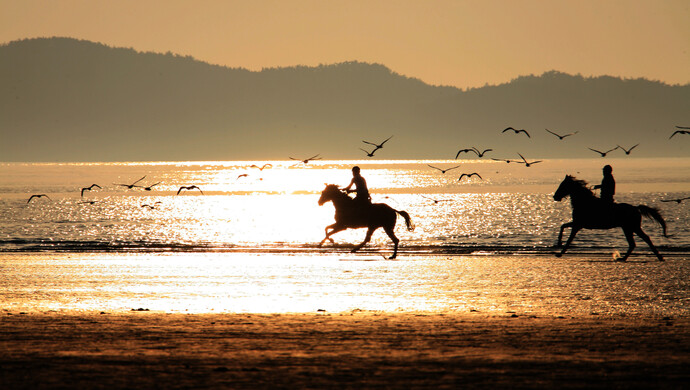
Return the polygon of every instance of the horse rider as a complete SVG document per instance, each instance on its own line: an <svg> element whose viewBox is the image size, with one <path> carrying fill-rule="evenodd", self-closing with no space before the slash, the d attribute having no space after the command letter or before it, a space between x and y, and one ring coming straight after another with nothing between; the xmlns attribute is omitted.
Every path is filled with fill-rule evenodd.
<svg viewBox="0 0 690 390"><path fill-rule="evenodd" d="M360 172L360 168L358 166L354 166L352 169L353 178L348 186L344 188L345 192L349 194L349 193L354 192L356 193L354 200L355 204L358 209L362 209L371 205L371 199L365 179L361 176ZM354 184L355 190L350 189Z"/></svg>
<svg viewBox="0 0 690 390"><path fill-rule="evenodd" d="M595 185L593 189L600 189L600 197L605 203L610 204L614 203L613 197L615 193L615 181L612 174L612 168L609 164L603 167L603 177L602 181L600 185Z"/></svg>

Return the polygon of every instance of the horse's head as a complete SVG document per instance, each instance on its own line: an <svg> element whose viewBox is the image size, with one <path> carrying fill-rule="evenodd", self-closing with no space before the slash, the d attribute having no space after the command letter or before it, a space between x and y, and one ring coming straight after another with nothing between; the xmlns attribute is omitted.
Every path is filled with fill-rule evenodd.
<svg viewBox="0 0 690 390"><path fill-rule="evenodd" d="M323 190L321 195L317 203L321 206L327 202L333 200L336 195L341 194L341 191L337 185L333 184L327 184L325 189Z"/></svg>
<svg viewBox="0 0 690 390"><path fill-rule="evenodd" d="M573 181L573 177L569 175L566 175L564 179L559 186L555 193L553 197L555 201L561 201L562 199L570 194L571 188Z"/></svg>

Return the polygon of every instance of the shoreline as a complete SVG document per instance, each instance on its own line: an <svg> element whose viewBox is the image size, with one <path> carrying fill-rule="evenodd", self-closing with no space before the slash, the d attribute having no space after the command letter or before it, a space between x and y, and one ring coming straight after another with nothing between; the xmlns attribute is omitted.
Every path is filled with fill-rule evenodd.
<svg viewBox="0 0 690 390"><path fill-rule="evenodd" d="M478 312L445 314L416 312L365 312L286 314L175 314L143 311L58 313L48 312L27 314L9 313L5 309L0 319L0 379L7 388L302 388L353 387L376 388L485 388L491 386L501 388L557 387L562 388L682 388L690 379L690 319L683 317L543 317L508 313L497 315Z"/></svg>

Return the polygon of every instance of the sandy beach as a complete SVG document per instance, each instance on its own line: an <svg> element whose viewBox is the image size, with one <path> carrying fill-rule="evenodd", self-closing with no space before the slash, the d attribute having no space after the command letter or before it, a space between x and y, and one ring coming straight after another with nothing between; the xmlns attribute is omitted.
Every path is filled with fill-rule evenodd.
<svg viewBox="0 0 690 390"><path fill-rule="evenodd" d="M336 387L397 388L683 388L690 379L690 321L686 318L541 317L507 313L500 315L473 312L460 314L390 313L363 312L295 314L173 314L147 311L62 313L57 312L25 313L4 310L0 322L0 378L5 389L72 388L328 388Z"/></svg>

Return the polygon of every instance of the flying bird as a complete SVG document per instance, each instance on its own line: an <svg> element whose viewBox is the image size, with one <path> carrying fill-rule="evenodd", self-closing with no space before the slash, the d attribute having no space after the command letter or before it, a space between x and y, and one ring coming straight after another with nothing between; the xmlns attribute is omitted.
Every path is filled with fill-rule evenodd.
<svg viewBox="0 0 690 390"><path fill-rule="evenodd" d="M542 162L542 160L538 160L530 162L528 162L519 152L518 154L522 159L524 161L516 161L516 162L521 164L524 163L526 167L529 167L534 164Z"/></svg>
<svg viewBox="0 0 690 390"><path fill-rule="evenodd" d="M140 187L147 191L151 191L153 186L154 187L162 182L157 182L159 183L156 183L146 187L140 186L138 186L136 187Z"/></svg>
<svg viewBox="0 0 690 390"><path fill-rule="evenodd" d="M131 189L135 187L140 187L135 184L137 183L144 179L147 176L143 176L143 177L139 179L131 184L123 184L113 183L120 186L128 187L126 188Z"/></svg>
<svg viewBox="0 0 690 390"><path fill-rule="evenodd" d="M187 190L198 189L201 193L203 196L203 192L198 186L194 185L190 185L192 186L181 186L178 191L176 195L179 195L182 190Z"/></svg>
<svg viewBox="0 0 690 390"><path fill-rule="evenodd" d="M617 147L624 151L626 155L629 155L631 151L639 145L639 143L635 145L628 149L626 149L619 145L617 145Z"/></svg>
<svg viewBox="0 0 690 390"><path fill-rule="evenodd" d="M306 159L299 159L291 157L288 157L293 160L300 161L305 164L307 164L310 162L308 161L319 160L323 158L319 157L319 154L316 155Z"/></svg>
<svg viewBox="0 0 690 390"><path fill-rule="evenodd" d="M469 178L473 177L471 176L476 176L483 180L483 179L478 173L474 172L472 173L465 173L461 174L458 180L460 180L459 181L463 179L463 177L467 176Z"/></svg>
<svg viewBox="0 0 690 390"><path fill-rule="evenodd" d="M679 129L685 129L683 130L677 130L668 138L670 139L677 134L690 134L690 127L678 126L674 126Z"/></svg>
<svg viewBox="0 0 690 390"><path fill-rule="evenodd" d="M142 208L146 207L150 210L154 210L155 208L156 207L146 204L142 204L141 206Z"/></svg>
<svg viewBox="0 0 690 390"><path fill-rule="evenodd" d="M675 202L680 204L682 201L690 199L690 196L688 197L673 199L661 200L661 202Z"/></svg>
<svg viewBox="0 0 690 390"><path fill-rule="evenodd" d="M362 140L362 142L375 146L375 150L371 152L374 153L376 150L381 149L382 149L385 143L393 137L393 134L392 136L388 138L379 144L373 143L368 141Z"/></svg>
<svg viewBox="0 0 690 390"><path fill-rule="evenodd" d="M87 201L82 201L79 203L84 204L88 204L92 205L96 203L98 201L93 200L89 200Z"/></svg>
<svg viewBox="0 0 690 390"><path fill-rule="evenodd" d="M577 134L580 131L576 131L572 133L561 135L554 132L548 129L544 129L548 132L559 138L559 140L562 140L567 137Z"/></svg>
<svg viewBox="0 0 690 390"><path fill-rule="evenodd" d="M84 191L89 191L93 189L93 187L96 187L100 189L102 188L100 186L96 184L92 184L91 186L82 188L81 191L81 197L83 197Z"/></svg>
<svg viewBox="0 0 690 390"><path fill-rule="evenodd" d="M604 152L595 149L589 148L587 148L595 152L600 154L603 159L604 156L605 158L608 153L613 151L619 148L618 147L611 149Z"/></svg>
<svg viewBox="0 0 690 390"><path fill-rule="evenodd" d="M375 152L379 149L377 148L375 149L370 152L364 149L360 148L358 148L367 154L367 157L373 157Z"/></svg>
<svg viewBox="0 0 690 390"><path fill-rule="evenodd" d="M512 127L509 127L505 129L501 132L504 133L510 130L516 133L516 134L521 133L521 132L526 134L529 137L527 138L531 138L530 134L524 129L519 129L519 130Z"/></svg>
<svg viewBox="0 0 690 390"><path fill-rule="evenodd" d="M430 200L436 204L438 204L439 202L448 201L452 201L449 199L439 199L439 200L425 196L426 195L420 195L424 198Z"/></svg>
<svg viewBox="0 0 690 390"><path fill-rule="evenodd" d="M44 194L33 194L35 195L31 195L27 202L27 205L32 199L36 198L45 197L51 200L52 200L48 195Z"/></svg>
<svg viewBox="0 0 690 390"><path fill-rule="evenodd" d="M517 161L506 159L492 158L492 160L496 161L500 161L508 163L513 162L517 162Z"/></svg>
<svg viewBox="0 0 690 390"><path fill-rule="evenodd" d="M240 180L239 179L244 177L248 177L248 174L244 173L245 174L241 174L237 176L236 180Z"/></svg>
<svg viewBox="0 0 690 390"><path fill-rule="evenodd" d="M266 163L268 164L265 164L260 167L254 164L249 167L251 168L256 168L262 171L267 168L272 168L272 165L270 163Z"/></svg>
<svg viewBox="0 0 690 390"><path fill-rule="evenodd" d="M463 153L467 153L472 152L477 153L477 152L474 148L470 148L468 149L463 149L459 150L456 154L455 159L457 159L460 154Z"/></svg>
<svg viewBox="0 0 690 390"><path fill-rule="evenodd" d="M485 149L485 150L480 152L476 147L471 148L473 149L479 158L483 157L485 153L494 150L492 149Z"/></svg>
<svg viewBox="0 0 690 390"><path fill-rule="evenodd" d="M430 167L438 170L441 171L442 174L445 174L447 171L461 167L460 166L460 165L445 169L443 169L427 164Z"/></svg>

